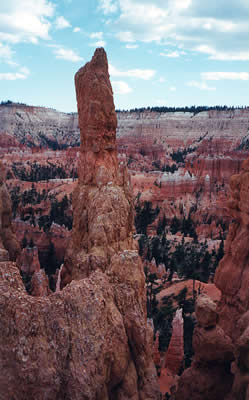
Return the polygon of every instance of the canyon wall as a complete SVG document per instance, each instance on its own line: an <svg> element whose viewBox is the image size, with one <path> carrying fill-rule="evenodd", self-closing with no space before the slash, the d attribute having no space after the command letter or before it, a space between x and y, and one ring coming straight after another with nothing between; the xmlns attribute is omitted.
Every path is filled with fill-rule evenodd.
<svg viewBox="0 0 249 400"><path fill-rule="evenodd" d="M236 109L223 111L212 110L200 112L196 114L188 112L117 112L117 152L128 161L128 167L131 173L134 195L141 194L140 201L151 201L154 205L160 205L161 215L165 214L170 220L173 216L188 216L190 210L197 225L198 236L203 239L208 236L218 239L222 230L219 226L221 218L228 225L230 218L223 204L228 198L230 176L240 172L242 162L249 156L249 109ZM10 172L13 164L19 161L25 164L25 169L30 161L44 164L46 160L51 162L51 151L44 152L44 148L58 149L54 159L58 165L63 163L68 167L68 161L72 159L68 153L60 151L65 147L79 145L80 137L77 114L66 114L49 109L12 104L0 106L0 137L2 157ZM75 171L78 160L76 146L74 161L70 161ZM207 226L207 220L212 220L215 225ZM10 153L6 157L6 150Z"/></svg>
<svg viewBox="0 0 249 400"><path fill-rule="evenodd" d="M197 301L196 310L197 326L194 331L193 346L195 353L191 367L184 372L180 380L178 392L175 400L193 399L198 400L204 399L209 400L219 399L234 400L247 400L249 393L249 311L249 258L248 247L249 233L248 229L249 177L249 161L247 160L243 163L241 173L232 177L230 182L231 192L231 198L227 204L228 210L234 220L230 226L225 248L225 255L220 262L215 275L215 284L221 291L221 298L217 306L207 297L199 297Z"/></svg>
<svg viewBox="0 0 249 400"><path fill-rule="evenodd" d="M21 147L26 146L31 147L38 146L49 147L58 142L58 147L79 145L79 137L78 118L77 114L73 113L70 114L59 112L55 110L42 107L37 107L15 104L14 103L10 105L1 105L0 108L0 142L2 148L11 147Z"/></svg>
<svg viewBox="0 0 249 400"><path fill-rule="evenodd" d="M7 260L15 261L17 257L21 250L18 242L13 232L12 219L11 200L5 184L5 169L2 163L0 161L0 261L9 261Z"/></svg>

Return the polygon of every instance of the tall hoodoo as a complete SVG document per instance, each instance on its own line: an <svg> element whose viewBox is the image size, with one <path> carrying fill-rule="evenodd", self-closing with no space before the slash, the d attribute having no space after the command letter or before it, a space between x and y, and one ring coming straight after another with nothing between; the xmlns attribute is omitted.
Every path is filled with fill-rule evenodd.
<svg viewBox="0 0 249 400"><path fill-rule="evenodd" d="M72 238L65 261L65 266L62 273L62 281L65 285L73 279L80 279L90 275L93 270L98 269L105 271L110 262L112 256L121 250L136 249L136 245L132 239L133 221L133 205L132 190L126 166L121 162L119 166L116 147L116 129L117 123L112 90L109 78L107 57L104 49L100 48L95 51L93 59L76 73L75 80L81 138L81 151L79 167L79 183L73 197L74 221Z"/></svg>
<svg viewBox="0 0 249 400"><path fill-rule="evenodd" d="M152 357L152 332L147 325L146 310L145 279L141 262L137 252L137 245L132 236L133 228L133 200L129 174L126 166L122 161L119 166L116 147L116 132L117 122L113 98L113 93L109 78L107 57L104 49L100 48L95 51L93 59L76 73L75 78L81 140L81 151L79 167L79 183L73 197L74 221L72 239L67 252L61 276L63 286L73 280L91 279L97 273L102 273L107 279L114 296L114 302L113 306L120 314L129 345L128 354L126 355L127 369L119 383L123 400L132 395L134 399L155 399L158 395L156 384L156 375ZM121 388L124 382L125 388ZM131 380L133 384L129 387Z"/></svg>

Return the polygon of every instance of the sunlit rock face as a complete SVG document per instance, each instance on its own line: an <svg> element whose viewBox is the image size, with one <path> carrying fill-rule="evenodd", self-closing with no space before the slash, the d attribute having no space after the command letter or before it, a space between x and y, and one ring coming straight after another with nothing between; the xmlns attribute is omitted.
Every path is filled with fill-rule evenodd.
<svg viewBox="0 0 249 400"><path fill-rule="evenodd" d="M136 249L136 245L132 238L133 224L133 200L130 179L126 166L123 162L119 165L117 156L116 143L116 127L117 123L113 99L112 90L109 79L108 66L106 54L101 50L97 50L91 62L87 64L77 72L75 79L79 118L79 123L81 131L81 152L79 166L79 183L74 193L73 199L74 213L74 223L71 242L66 256L64 269L62 275L63 282L67 283L71 278L76 279L88 276L95 269L100 268L105 271L110 262L112 256L119 251L131 249Z"/></svg>
<svg viewBox="0 0 249 400"><path fill-rule="evenodd" d="M127 335L121 340L128 344L124 353L122 362L119 354L119 345L115 357L118 375L107 389L107 398L112 398L115 392L116 398L153 399L158 397L155 368L152 359L152 333L147 324L145 298L145 281L141 262L136 249L136 244L132 238L133 226L133 200L130 179L126 166L124 162L118 163L116 143L116 132L117 122L108 70L108 63L105 51L101 49L97 49L91 61L77 72L75 79L81 138L81 150L79 166L79 181L73 197L74 219L72 238L66 254L64 266L61 273L62 287L72 280L87 281L92 280L96 273L104 277L105 285L113 294L113 302L112 307L118 314L120 319L112 322L114 326L122 326Z"/></svg>

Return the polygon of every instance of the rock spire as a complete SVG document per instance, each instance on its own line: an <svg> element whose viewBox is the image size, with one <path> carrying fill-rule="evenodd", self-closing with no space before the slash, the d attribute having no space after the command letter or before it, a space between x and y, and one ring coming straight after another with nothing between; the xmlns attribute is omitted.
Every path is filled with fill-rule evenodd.
<svg viewBox="0 0 249 400"><path fill-rule="evenodd" d="M73 197L74 219L72 238L65 260L65 264L62 273L62 285L68 284L72 279L78 279L89 276L93 270L98 269L105 271L112 257L119 251L136 249L136 243L132 240L133 222L133 199L130 178L125 164L118 162L116 146L116 129L117 123L112 90L109 78L107 57L103 48L99 48L95 52L93 59L76 73L75 78L81 140L81 150L78 174L79 174L79 182Z"/></svg>
<svg viewBox="0 0 249 400"><path fill-rule="evenodd" d="M152 357L152 332L147 324L146 309L145 280L141 262L132 237L133 221L133 203L129 178L125 165L119 167L116 151L115 134L116 120L105 52L101 49L97 49L93 58L76 76L76 86L82 139L78 186L74 194L74 222L72 238L61 277L65 287L56 293L43 297L29 296L24 287L16 264L9 261L0 262L0 399L12 399L25 400L29 398L43 400L69 399L80 400L159 400L159 393L156 382L156 373ZM5 218L0 221L6 226ZM42 276L35 276L39 281Z"/></svg>

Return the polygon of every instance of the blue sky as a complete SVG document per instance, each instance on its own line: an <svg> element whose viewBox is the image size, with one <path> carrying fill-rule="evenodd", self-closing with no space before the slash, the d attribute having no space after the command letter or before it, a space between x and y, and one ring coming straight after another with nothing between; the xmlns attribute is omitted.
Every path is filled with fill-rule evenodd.
<svg viewBox="0 0 249 400"><path fill-rule="evenodd" d="M147 106L224 105L249 105L249 0L184 0L16 0L7 0L0 3L0 100L10 100L49 107L68 112L76 111L76 103L73 77L76 71L90 59L96 47L103 46L107 52L116 108L123 109Z"/></svg>

